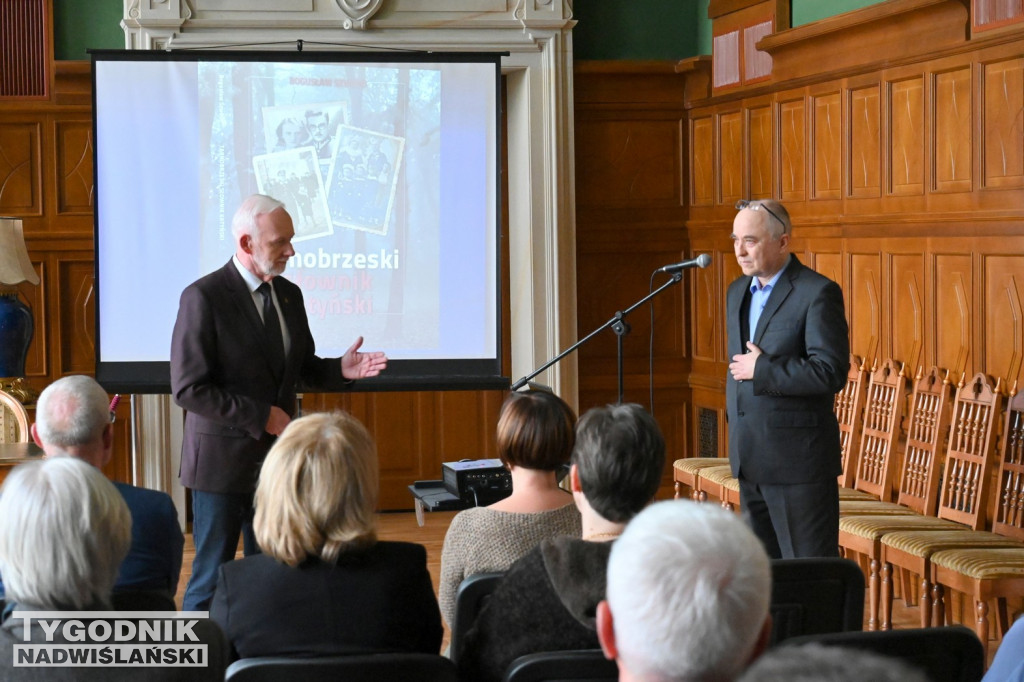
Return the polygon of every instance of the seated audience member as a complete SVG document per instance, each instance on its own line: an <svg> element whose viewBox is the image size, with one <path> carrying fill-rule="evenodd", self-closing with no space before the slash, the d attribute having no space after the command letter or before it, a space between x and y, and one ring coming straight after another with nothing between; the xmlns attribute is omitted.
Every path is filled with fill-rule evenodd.
<svg viewBox="0 0 1024 682"><path fill-rule="evenodd" d="M866 680L873 682L929 682L929 678L923 672L901 660L869 651L814 644L797 646L782 646L771 649L755 662L738 678L738 682L776 682L782 680L789 682L862 682Z"/></svg>
<svg viewBox="0 0 1024 682"><path fill-rule="evenodd" d="M270 450L260 472L255 497L254 534L263 553L221 565L210 616L224 628L236 656L311 656L380 651L439 652L443 632L423 546L409 543L376 541L378 474L375 444L362 424L346 412L310 414L290 423Z"/></svg>
<svg viewBox="0 0 1024 682"><path fill-rule="evenodd" d="M207 619L197 619L190 628L200 645L207 645L207 665L200 667L38 667L15 665L15 648L27 643L67 645L69 649L94 644L90 635L80 642L75 633L50 620L46 629L36 620L13 615L17 612L48 611L108 611L119 565L129 550L131 538L131 515L123 498L98 469L76 458L56 457L19 465L11 472L0 489L0 567L7 582L7 602L0 627L0 677L7 682L27 680L222 680L226 665L226 646L218 627Z"/></svg>
<svg viewBox="0 0 1024 682"><path fill-rule="evenodd" d="M571 408L557 396L542 390L509 394L502 407L497 428L497 447L499 458L511 472L512 492L510 496L487 507L475 507L462 511L454 517L446 534L442 550L439 598L443 617L450 625L454 616L456 594L461 583L466 577L479 573L506 570L511 564L546 538L561 534L580 535L580 516L571 499L558 485L556 469L568 462L573 448L576 417Z"/></svg>
<svg viewBox="0 0 1024 682"><path fill-rule="evenodd" d="M607 571L607 596L597 609L598 633L606 656L617 661L620 680L634 682L703 682L732 680L766 648L771 632L770 603L772 566L761 542L738 516L713 505L680 500L657 503L643 511L631 522L612 549Z"/></svg>
<svg viewBox="0 0 1024 682"><path fill-rule="evenodd" d="M1006 633L1002 639L991 666L981 682L1024 682L1024 617L1020 617Z"/></svg>
<svg viewBox="0 0 1024 682"><path fill-rule="evenodd" d="M579 420L569 475L574 498L582 517L582 537L563 536L549 538L513 564L481 610L460 651L456 652L460 672L466 680L500 680L514 659L530 653L574 649L596 649L599 645L595 622L597 604L604 598L607 560L613 544L628 522L649 503L659 488L664 467L666 445L655 419L638 404L623 404L591 409Z"/></svg>
<svg viewBox="0 0 1024 682"><path fill-rule="evenodd" d="M32 436L48 457L67 455L84 461L98 468L104 467L111 459L114 431L107 393L95 380L88 376L74 375L58 379L44 390L37 401L36 420L31 429ZM116 482L112 483L128 505L132 520L131 548L120 569L114 590L150 590L162 592L172 599L175 593L182 563L184 539L173 502L166 493ZM4 585L0 582L0 598Z"/></svg>

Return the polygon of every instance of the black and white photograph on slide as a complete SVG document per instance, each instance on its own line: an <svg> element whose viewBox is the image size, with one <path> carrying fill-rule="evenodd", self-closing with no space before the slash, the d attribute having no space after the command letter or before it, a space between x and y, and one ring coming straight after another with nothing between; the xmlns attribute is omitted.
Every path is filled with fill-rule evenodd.
<svg viewBox="0 0 1024 682"><path fill-rule="evenodd" d="M382 235L387 234L404 146L404 138L348 126L339 126L339 148L334 160L328 195L328 204L333 207L331 218L334 226L371 232Z"/></svg>
<svg viewBox="0 0 1024 682"><path fill-rule="evenodd" d="M313 147L308 146L292 150L255 156L253 160L259 192L272 196L284 202L292 217L295 233L294 242L300 242L311 238L332 235L333 229L329 216L326 194L320 176L320 166Z"/></svg>

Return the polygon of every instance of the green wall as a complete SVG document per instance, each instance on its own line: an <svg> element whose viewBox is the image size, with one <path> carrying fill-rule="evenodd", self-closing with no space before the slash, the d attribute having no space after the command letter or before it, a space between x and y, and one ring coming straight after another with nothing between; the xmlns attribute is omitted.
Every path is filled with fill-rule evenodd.
<svg viewBox="0 0 1024 682"><path fill-rule="evenodd" d="M707 16L709 0L576 0L573 4L574 17L578 22L573 35L574 57L581 60L677 60L711 52L711 23ZM124 47L124 35L120 25L124 0L53 0L55 58L59 60L88 60L87 48L119 49ZM791 0L792 25L797 26L880 2L884 0Z"/></svg>

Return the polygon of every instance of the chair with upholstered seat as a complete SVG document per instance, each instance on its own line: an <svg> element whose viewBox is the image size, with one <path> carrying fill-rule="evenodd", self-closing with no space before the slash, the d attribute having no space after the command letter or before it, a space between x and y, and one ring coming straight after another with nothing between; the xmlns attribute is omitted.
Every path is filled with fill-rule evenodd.
<svg viewBox="0 0 1024 682"><path fill-rule="evenodd" d="M942 628L908 629L893 631L832 633L799 637L788 640L782 646L798 646L813 644L855 650L863 650L903 660L925 673L931 682L978 682L984 674L985 658L983 648L975 635L970 629L960 626ZM851 665L856 666L856 656L851 650Z"/></svg>
<svg viewBox="0 0 1024 682"><path fill-rule="evenodd" d="M1000 487L993 491L997 503L991 532L971 529L975 514L940 508L939 514L944 518L963 519L964 525L956 530L917 530L893 532L882 536L882 629L889 627L892 599L892 586L889 577L893 567L906 569L921 577L921 626L925 627L932 624L931 609L930 557L937 552L957 549L1024 548L1024 534L1020 526L1020 505L1022 498L1019 488L1024 472L1020 449L1024 440L1024 390L1012 397L1007 406L1000 452L1000 469L996 480L1000 482ZM983 500L976 510L983 518L990 505ZM983 480L989 478L987 473L982 472Z"/></svg>
<svg viewBox="0 0 1024 682"><path fill-rule="evenodd" d="M452 660L457 662L459 653L468 632L476 621L477 616L491 594L504 576L504 572L489 572L471 575L465 578L460 584L456 594L455 614L451 626L451 633L449 655Z"/></svg>
<svg viewBox="0 0 1024 682"><path fill-rule="evenodd" d="M966 521L975 529L979 528L985 518L979 506L986 497L987 484L982 481L983 467L990 453L994 426L1002 400L998 381L994 389L984 374L978 374L966 383L962 377L955 399L940 498L941 516L875 514L859 516L840 516L839 544L848 553L855 552L868 561L869 614L868 629L875 629L879 622L881 538L891 532L913 530L957 530ZM965 514L970 512L975 515L969 518ZM938 467L932 467L933 476Z"/></svg>
<svg viewBox="0 0 1024 682"><path fill-rule="evenodd" d="M511 663L504 677L504 682L552 682L556 681L573 682L611 682L619 679L618 665L614 660L608 660L600 649L540 652L519 657Z"/></svg>
<svg viewBox="0 0 1024 682"><path fill-rule="evenodd" d="M399 680L411 682L458 682L458 674L454 662L440 655L419 653L376 653L306 658L270 657L243 658L228 666L224 682L279 682L283 680L300 680L304 682L378 682L382 680Z"/></svg>
<svg viewBox="0 0 1024 682"><path fill-rule="evenodd" d="M850 365L846 383L841 391L836 394L834 400L834 410L839 424L842 466L842 472L839 478L839 486L853 491L856 477L857 463L857 449L859 444L866 387L865 377L866 373L865 363L858 356L851 354L849 359Z"/></svg>
<svg viewBox="0 0 1024 682"><path fill-rule="evenodd" d="M696 482L704 469L728 465L728 457L690 457L676 460L673 465L674 491L675 499L683 496L684 489L689 489L689 498L698 501L699 491Z"/></svg>
<svg viewBox="0 0 1024 682"><path fill-rule="evenodd" d="M30 436L28 416L26 409L12 394L0 390L0 443L24 443L29 441Z"/></svg>

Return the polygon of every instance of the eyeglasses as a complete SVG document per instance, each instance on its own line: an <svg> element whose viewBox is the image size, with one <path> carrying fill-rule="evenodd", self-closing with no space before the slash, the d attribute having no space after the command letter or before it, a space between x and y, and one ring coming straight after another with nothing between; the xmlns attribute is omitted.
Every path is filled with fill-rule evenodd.
<svg viewBox="0 0 1024 682"><path fill-rule="evenodd" d="M758 200L738 200L735 205L736 210L750 209L751 210L762 210L762 209L782 225L784 234L789 231L786 224L779 216Z"/></svg>

